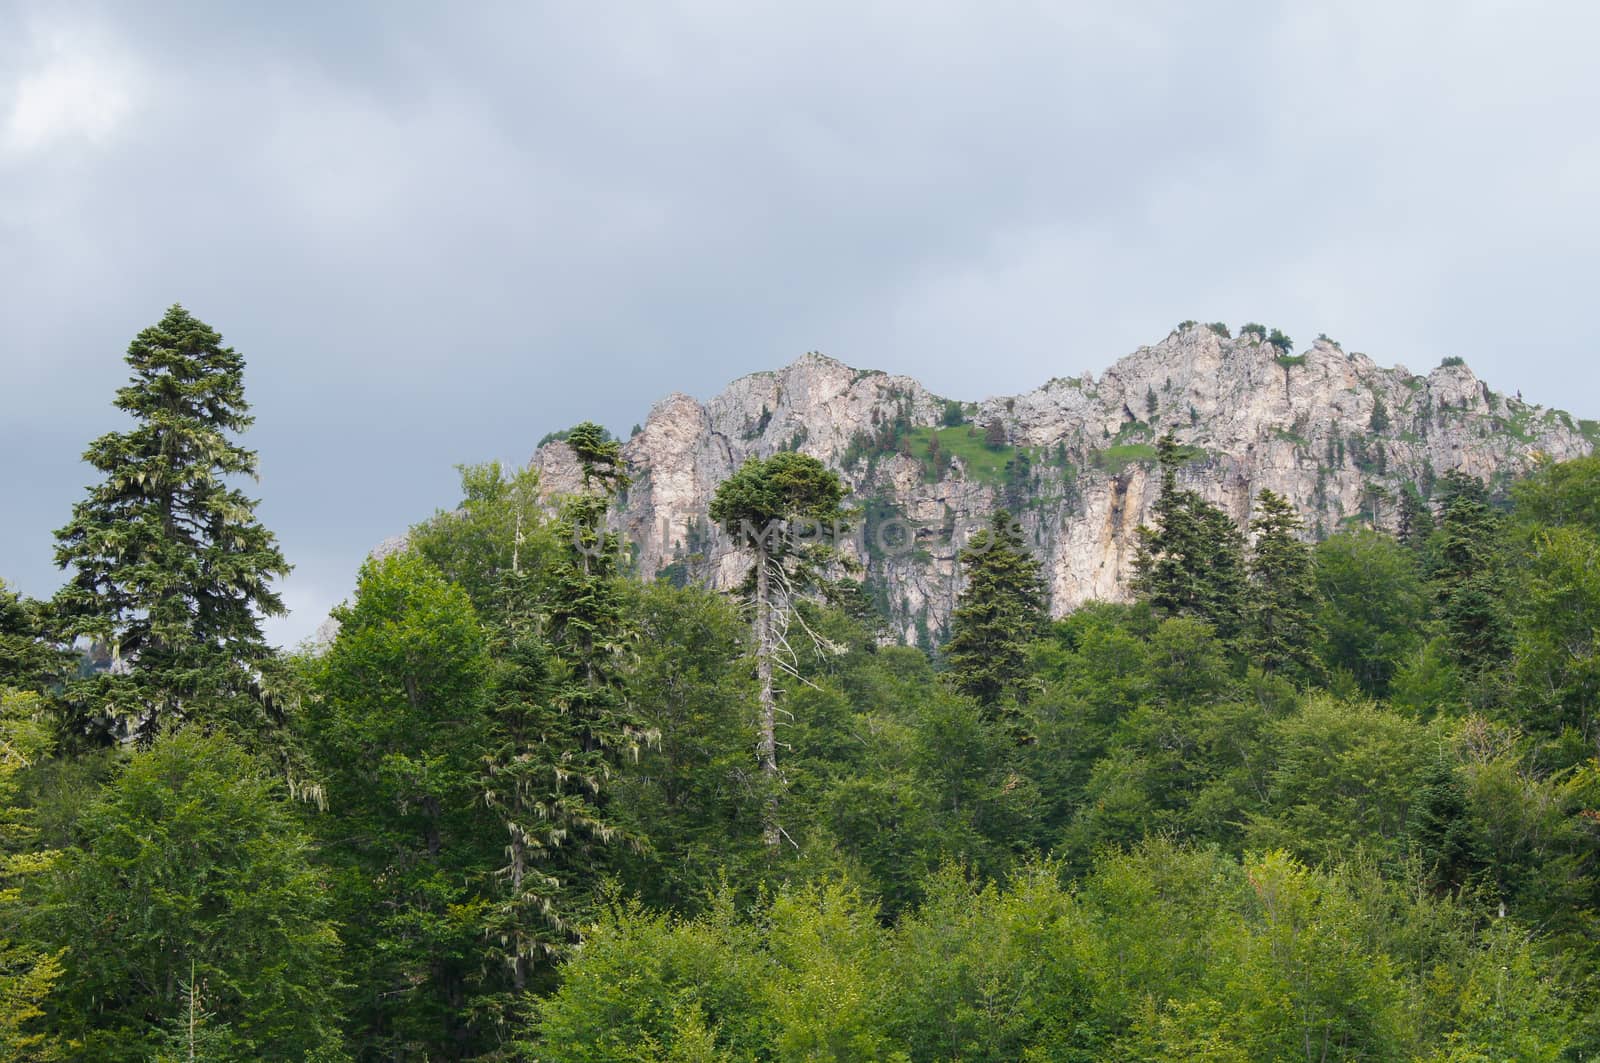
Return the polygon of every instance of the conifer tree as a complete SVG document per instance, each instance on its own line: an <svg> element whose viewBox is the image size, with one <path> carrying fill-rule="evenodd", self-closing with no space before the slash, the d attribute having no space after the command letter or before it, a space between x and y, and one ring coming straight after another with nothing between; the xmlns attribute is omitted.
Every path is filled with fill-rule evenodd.
<svg viewBox="0 0 1600 1063"><path fill-rule="evenodd" d="M951 685L977 702L990 716L1000 713L1008 699L1025 699L1031 673L1027 645L1041 633L1045 621L1044 588L1037 560L1031 555L1010 513L1001 508L991 516L989 527L975 533L959 557L967 581L951 617L951 636L943 651Z"/></svg>
<svg viewBox="0 0 1600 1063"><path fill-rule="evenodd" d="M1396 538L1401 544L1420 553L1434 530L1434 517L1414 485L1406 484L1400 493Z"/></svg>
<svg viewBox="0 0 1600 1063"><path fill-rule="evenodd" d="M1503 664L1510 656L1512 645L1511 621L1506 605L1506 587L1501 549L1502 520L1490 506L1483 483L1470 475L1452 471L1441 480L1439 525L1432 560L1431 581L1453 660L1470 676L1480 676Z"/></svg>
<svg viewBox="0 0 1600 1063"><path fill-rule="evenodd" d="M242 356L222 344L221 335L175 304L157 324L137 334L126 355L133 377L117 394L115 405L135 418L132 430L108 433L93 442L83 457L105 477L74 507L71 521L57 532L56 563L74 574L55 599L64 637L97 639L110 646L114 660L132 665L128 675L103 678L96 694L147 741L164 720L212 715L249 715L250 666L270 655L260 628L260 615L282 615L285 608L270 582L290 571L274 537L255 517L255 502L228 481L257 475L257 455L232 439L253 423L244 397Z"/></svg>
<svg viewBox="0 0 1600 1063"><path fill-rule="evenodd" d="M49 640L45 604L21 596L0 579L0 684L18 689L40 690L61 680L69 669L71 656Z"/></svg>
<svg viewBox="0 0 1600 1063"><path fill-rule="evenodd" d="M487 799L503 818L509 837L500 897L490 916L490 935L506 944L514 993L526 991L538 960L559 955L572 940L584 889L593 888L604 867L606 848L629 839L611 822L609 781L622 764L635 759L649 736L631 708L626 686L626 669L637 634L624 599L621 546L617 535L603 527L608 507L628 482L618 443L587 421L573 428L566 439L583 470L584 490L564 500L552 526L553 546L542 569L516 561L503 576L508 611L490 646L495 662L490 690L491 738Z"/></svg>
<svg viewBox="0 0 1600 1063"><path fill-rule="evenodd" d="M1298 536L1304 524L1288 500L1268 489L1258 494L1258 512L1250 526L1256 537L1250 563L1250 590L1246 644L1250 657L1268 672L1284 672L1306 680L1319 678L1322 668L1315 651L1323 635L1317 619L1318 599L1311 550Z"/></svg>
<svg viewBox="0 0 1600 1063"><path fill-rule="evenodd" d="M773 850L783 837L778 815L780 780L777 762L775 668L794 670L793 654L787 650L786 633L800 581L808 574L807 557L820 543L805 543L803 533L842 526L844 489L837 476L814 457L782 451L766 459L751 458L718 487L709 509L710 517L725 528L739 549L751 553L752 566L748 583L753 611L758 689L758 758L767 790L762 840Z"/></svg>
<svg viewBox="0 0 1600 1063"><path fill-rule="evenodd" d="M1229 640L1239 635L1242 625L1246 576L1242 537L1233 522L1223 511L1202 499L1195 491L1177 487L1176 472L1185 454L1170 431L1157 442L1161 474L1160 492L1153 506L1154 527L1140 527L1132 590L1164 616L1192 616L1212 624L1220 637Z"/></svg>

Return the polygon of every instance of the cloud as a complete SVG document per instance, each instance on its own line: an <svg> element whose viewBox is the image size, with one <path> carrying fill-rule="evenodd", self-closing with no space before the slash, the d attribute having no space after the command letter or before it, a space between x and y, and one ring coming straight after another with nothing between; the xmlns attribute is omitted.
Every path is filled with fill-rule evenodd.
<svg viewBox="0 0 1600 1063"><path fill-rule="evenodd" d="M126 127L140 97L140 76L128 58L87 37L62 28L36 28L28 34L30 57L23 61L11 87L4 123L0 128L0 160L18 164L23 158L76 142L101 147Z"/></svg>

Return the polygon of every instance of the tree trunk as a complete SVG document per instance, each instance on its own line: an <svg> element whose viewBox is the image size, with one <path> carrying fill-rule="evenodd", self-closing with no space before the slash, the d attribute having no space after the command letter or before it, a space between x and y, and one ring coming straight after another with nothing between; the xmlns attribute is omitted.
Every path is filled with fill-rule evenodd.
<svg viewBox="0 0 1600 1063"><path fill-rule="evenodd" d="M780 828L778 822L778 783L775 730L776 714L773 681L773 663L774 651L767 550L763 544L758 544L756 550L756 572L755 589L759 715L758 757L767 790L763 816L763 840L769 848L776 848L780 841Z"/></svg>

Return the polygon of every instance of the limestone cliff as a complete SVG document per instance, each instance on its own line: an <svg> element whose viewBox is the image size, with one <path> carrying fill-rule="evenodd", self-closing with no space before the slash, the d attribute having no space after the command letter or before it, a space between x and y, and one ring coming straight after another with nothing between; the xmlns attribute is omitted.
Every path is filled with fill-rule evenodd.
<svg viewBox="0 0 1600 1063"><path fill-rule="evenodd" d="M1544 455L1559 460L1590 453L1600 433L1597 426L1496 393L1454 359L1423 377L1322 340L1292 356L1253 334L1232 338L1192 323L1120 360L1102 375L1055 379L1026 394L961 404L935 395L911 378L855 369L819 354L807 354L785 369L744 376L706 404L679 393L662 400L623 449L636 479L614 519L634 546L640 576L701 579L727 587L742 570L705 514L716 485L746 459L790 448L816 457L839 471L863 512L861 534L848 548L865 563L865 579L903 636L913 642L943 629L960 585L954 557L965 535L1002 504L1018 515L1041 560L1057 615L1087 600L1124 597L1138 528L1154 498L1153 442L1168 429L1200 455L1182 471L1182 481L1245 523L1254 494L1267 487L1294 501L1317 536L1359 521L1392 528L1395 499L1407 484L1428 493L1436 476L1460 469L1502 487ZM532 461L552 494L575 488L579 480L570 449L558 442L541 447Z"/></svg>

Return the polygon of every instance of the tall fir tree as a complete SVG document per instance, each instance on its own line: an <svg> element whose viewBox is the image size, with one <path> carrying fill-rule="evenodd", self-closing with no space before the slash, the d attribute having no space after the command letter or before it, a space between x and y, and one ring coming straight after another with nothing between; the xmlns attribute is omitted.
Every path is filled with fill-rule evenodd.
<svg viewBox="0 0 1600 1063"><path fill-rule="evenodd" d="M845 517L842 507L844 489L837 475L812 456L782 451L766 459L751 458L717 488L708 513L753 560L747 584L752 608L758 693L758 760L766 789L763 839L769 850L776 850L783 836L778 810L782 785L777 759L777 669L794 671L795 663L785 635L794 611L796 593L810 574L809 556L828 547L819 541L821 530L841 528Z"/></svg>
<svg viewBox="0 0 1600 1063"><path fill-rule="evenodd" d="M57 532L56 564L74 572L55 600L63 637L103 641L122 665L79 696L91 715L105 709L148 741L165 721L186 718L229 718L254 730L259 703L252 695L252 665L271 655L261 632L260 617L285 613L271 580L290 571L274 537L255 517L256 502L230 483L231 478L256 476L258 458L231 438L252 425L243 385L244 360L211 328L175 304L157 324L137 334L126 355L133 377L118 393L114 404L137 421L133 430L108 433L93 442L83 457L105 477L74 507L71 521Z"/></svg>
<svg viewBox="0 0 1600 1063"><path fill-rule="evenodd" d="M942 649L950 683L959 691L973 698L990 717L1013 713L1016 702L1026 699L1031 673L1028 645L1041 634L1045 623L1044 584L1037 565L1010 513L1002 508L992 515L988 527L975 533L959 557L967 581L951 617L951 637Z"/></svg>
<svg viewBox="0 0 1600 1063"><path fill-rule="evenodd" d="M597 425L586 422L573 428L566 438L583 472L583 490L563 500L540 566L515 549L511 567L501 575L508 609L489 646L495 663L489 688L491 746L486 798L502 818L508 835L507 862L499 871L501 886L489 915L490 938L505 943L514 1001L552 970L546 961L564 953L616 845L637 841L613 823L611 783L617 771L636 758L650 737L631 708L626 677L638 631L625 605L620 538L604 526L608 508L629 482L618 445ZM533 531L519 524L519 535Z"/></svg>
<svg viewBox="0 0 1600 1063"><path fill-rule="evenodd" d="M1241 633L1247 577L1242 536L1229 516L1191 490L1178 487L1176 473L1185 459L1185 452L1170 431L1157 442L1161 476L1160 492L1153 506L1154 525L1139 528L1132 588L1161 615L1194 617L1212 624L1221 638L1231 641Z"/></svg>
<svg viewBox="0 0 1600 1063"><path fill-rule="evenodd" d="M1259 492L1257 514L1250 524L1255 537L1249 566L1250 586L1245 645L1251 658L1269 673L1285 673L1305 682L1321 678L1322 668L1316 651L1324 636L1317 618L1319 602L1311 549L1299 536L1304 524L1292 505L1283 497L1269 490Z"/></svg>

